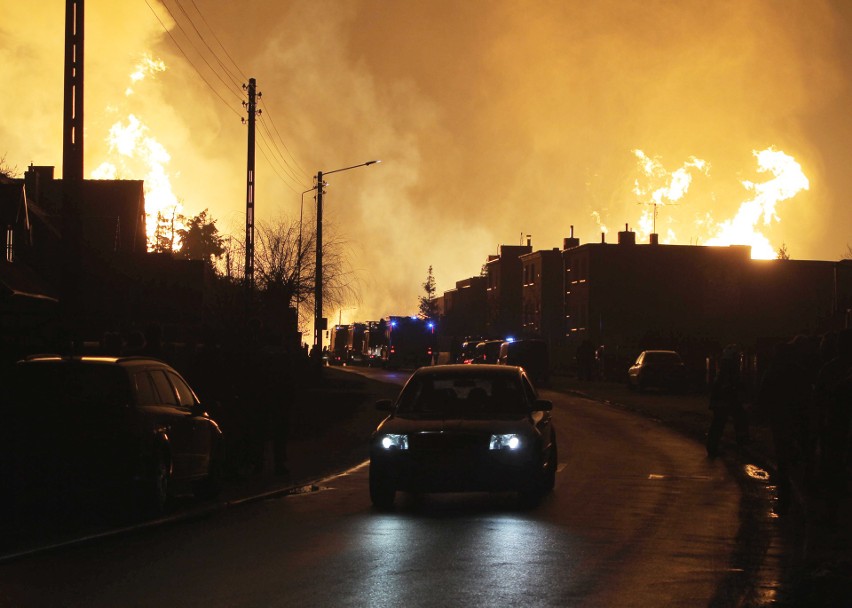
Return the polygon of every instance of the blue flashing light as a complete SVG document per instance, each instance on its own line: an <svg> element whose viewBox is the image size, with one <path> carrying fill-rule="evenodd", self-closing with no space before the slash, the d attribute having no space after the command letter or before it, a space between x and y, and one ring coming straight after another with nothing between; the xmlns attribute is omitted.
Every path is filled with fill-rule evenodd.
<svg viewBox="0 0 852 608"><path fill-rule="evenodd" d="M508 342L514 342L515 340L515 338L511 336L510 336L506 338L507 343Z"/></svg>

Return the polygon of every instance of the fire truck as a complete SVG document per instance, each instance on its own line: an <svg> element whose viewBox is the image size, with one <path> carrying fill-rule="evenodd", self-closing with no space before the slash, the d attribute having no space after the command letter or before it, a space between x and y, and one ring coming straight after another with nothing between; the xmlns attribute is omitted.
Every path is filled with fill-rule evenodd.
<svg viewBox="0 0 852 608"><path fill-rule="evenodd" d="M345 325L337 325L331 330L330 337L330 342L328 354L328 365L343 365L346 361L347 346L349 337L349 326Z"/></svg>
<svg viewBox="0 0 852 608"><path fill-rule="evenodd" d="M364 359L364 363L370 367L382 365L384 358L384 353L387 343L386 326L386 322L384 319L380 321L367 321L365 329L362 344L362 351Z"/></svg>
<svg viewBox="0 0 852 608"><path fill-rule="evenodd" d="M348 326L348 332L346 348L345 361L347 365L362 365L366 364L363 347L366 328L366 323L354 323Z"/></svg>
<svg viewBox="0 0 852 608"><path fill-rule="evenodd" d="M383 351L383 365L388 368L404 368L415 369L419 367L432 364L436 342L435 327L432 321L416 317L390 316L385 321L386 346Z"/></svg>

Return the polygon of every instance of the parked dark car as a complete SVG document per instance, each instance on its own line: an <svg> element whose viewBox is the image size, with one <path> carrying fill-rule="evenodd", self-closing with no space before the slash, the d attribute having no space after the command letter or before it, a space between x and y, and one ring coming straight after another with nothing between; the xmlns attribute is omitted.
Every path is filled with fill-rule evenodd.
<svg viewBox="0 0 852 608"><path fill-rule="evenodd" d="M390 508L398 491L422 492L517 491L523 503L533 504L554 487L557 462L557 443L551 417L552 403L539 398L525 371L521 367L472 364L434 366L417 370L409 379L395 402L384 400L377 403L377 408L390 413L373 434L370 446L370 493L373 504L379 508Z"/></svg>
<svg viewBox="0 0 852 608"><path fill-rule="evenodd" d="M628 386L632 389L644 390L648 388L654 388L668 390L684 390L687 378L686 369L680 356L676 351L668 350L646 350L641 353L634 363L628 370Z"/></svg>
<svg viewBox="0 0 852 608"><path fill-rule="evenodd" d="M34 500L60 493L71 498L102 499L131 498L148 513L161 512L170 496L189 490L201 497L212 497L218 492L221 461L221 431L185 380L170 366L156 359L142 358L36 356L16 363L2 378L2 415L4 419L0 457L5 497Z"/></svg>
<svg viewBox="0 0 852 608"><path fill-rule="evenodd" d="M523 367L537 386L545 385L549 382L550 368L549 353L547 343L541 339L521 339L513 341L506 341L501 344L497 363L503 365L513 365Z"/></svg>

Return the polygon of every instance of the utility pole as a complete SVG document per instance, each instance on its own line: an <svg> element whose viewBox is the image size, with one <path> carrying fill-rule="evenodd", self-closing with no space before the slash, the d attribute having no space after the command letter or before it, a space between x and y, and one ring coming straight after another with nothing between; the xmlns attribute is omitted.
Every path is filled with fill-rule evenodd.
<svg viewBox="0 0 852 608"><path fill-rule="evenodd" d="M66 0L64 92L63 151L62 177L65 182L82 180L84 176L83 153L84 131L83 127L84 91L84 0Z"/></svg>
<svg viewBox="0 0 852 608"><path fill-rule="evenodd" d="M243 87L248 91L248 101L243 103L247 108L248 139L246 217L245 256L245 268L244 279L247 292L251 294L254 287L254 218L255 210L254 206L255 176L255 118L260 112L256 107L256 99L262 95L256 92L256 82L255 78L250 78L248 85Z"/></svg>
<svg viewBox="0 0 852 608"><path fill-rule="evenodd" d="M322 223L323 201L323 171L318 171L316 178L316 241L315 248L316 252L315 287L314 299L315 303L314 328L314 355L318 360L321 356L322 340L322 331L327 328L327 321L322 315L322 298L323 284L322 261Z"/></svg>

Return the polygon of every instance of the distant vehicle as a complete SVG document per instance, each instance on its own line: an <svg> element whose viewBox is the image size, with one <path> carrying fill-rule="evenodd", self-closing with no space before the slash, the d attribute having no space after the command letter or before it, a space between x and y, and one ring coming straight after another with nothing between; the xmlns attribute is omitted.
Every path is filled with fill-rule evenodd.
<svg viewBox="0 0 852 608"><path fill-rule="evenodd" d="M367 326L363 323L353 323L348 326L348 332L346 348L346 356L345 361L347 365L367 365L368 359L364 353L364 339Z"/></svg>
<svg viewBox="0 0 852 608"><path fill-rule="evenodd" d="M473 364L476 354L476 347L482 340L480 337L475 339L468 339L462 343L461 350L456 360L457 363L468 364Z"/></svg>
<svg viewBox="0 0 852 608"><path fill-rule="evenodd" d="M478 343L475 348L474 355L474 363L487 364L496 364L498 361L501 345L504 340L485 340Z"/></svg>
<svg viewBox="0 0 852 608"><path fill-rule="evenodd" d="M366 323L363 339L362 346L363 357L364 363L370 367L379 366L383 364L383 353L385 350L387 342L386 325L385 321L371 321Z"/></svg>
<svg viewBox="0 0 852 608"><path fill-rule="evenodd" d="M558 457L556 438L551 416L552 402L540 399L522 367L508 366L455 364L420 368L409 379L395 402L387 399L376 403L377 410L390 412L371 437L370 446L370 497L376 508L389 508L394 503L396 491L428 492L515 491L525 504L534 504L554 487Z"/></svg>
<svg viewBox="0 0 852 608"><path fill-rule="evenodd" d="M160 513L171 496L189 489L200 497L214 497L220 488L222 433L185 380L172 367L155 359L136 357L79 357L35 356L16 363L3 377L0 465L6 497L11 490L19 497L36 499L58 493L65 497L77 495L107 499L132 496L150 513Z"/></svg>
<svg viewBox="0 0 852 608"><path fill-rule="evenodd" d="M414 369L432 364L436 338L434 331L434 324L429 320L416 317L404 317L390 316L385 324L386 332L386 346L383 352L383 365L388 368L396 369L401 368Z"/></svg>
<svg viewBox="0 0 852 608"><path fill-rule="evenodd" d="M330 331L330 339L328 361L328 365L343 365L347 359L347 348L350 331L350 327L346 325L337 325Z"/></svg>
<svg viewBox="0 0 852 608"><path fill-rule="evenodd" d="M506 341L501 344L497 364L522 366L537 385L546 385L549 381L550 366L548 346L543 339L521 339L512 341Z"/></svg>
<svg viewBox="0 0 852 608"><path fill-rule="evenodd" d="M668 350L646 350L641 353L633 364L628 370L628 387L642 391L648 388L654 388L668 390L682 390L685 386L687 378L685 366L680 356L676 351Z"/></svg>

